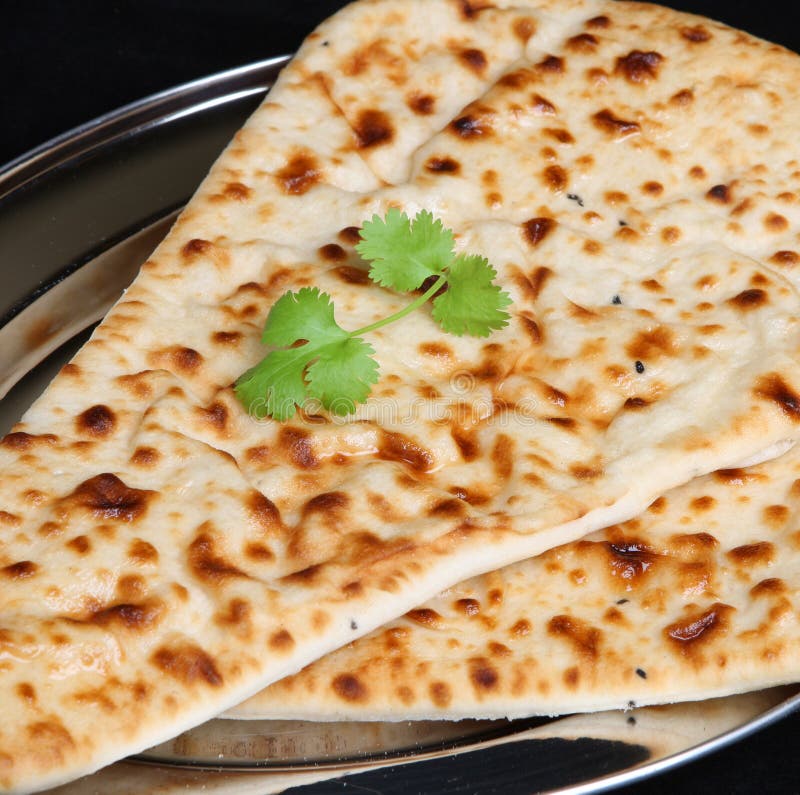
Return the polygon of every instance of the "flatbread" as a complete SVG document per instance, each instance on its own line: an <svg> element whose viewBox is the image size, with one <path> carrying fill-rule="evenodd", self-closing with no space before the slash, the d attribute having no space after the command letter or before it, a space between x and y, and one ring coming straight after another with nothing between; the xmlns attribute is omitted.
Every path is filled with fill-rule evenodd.
<svg viewBox="0 0 800 795"><path fill-rule="evenodd" d="M747 469L722 470L696 480L657 499L642 516L524 561L455 586L418 608L272 686L228 713L228 717L333 720L394 720L565 714L718 697L800 680L800 622L798 616L800 569L800 452L797 448L778 459ZM343 698L342 681L360 682L359 699Z"/></svg>
<svg viewBox="0 0 800 795"><path fill-rule="evenodd" d="M0 590L3 723L0 730L0 788L20 792L55 785L181 732L471 576L510 564L642 512L660 493L702 473L785 450L800 434L799 301L792 274L798 61L793 55L717 25L654 7L597 2L533 3L482 9L470 2L378 0L351 5L312 34L266 101L228 147L171 232L88 343L0 445ZM514 300L512 323L486 340L444 336L425 312L371 336L382 373L371 400L345 423L311 412L284 424L253 420L236 401L229 385L263 354L257 337L269 307L285 290L313 284L332 293L341 323L356 328L401 306L401 297L368 283L352 249L360 223L390 206L430 209L456 232L458 247L488 255ZM361 683L343 680L345 696L358 700Z"/></svg>

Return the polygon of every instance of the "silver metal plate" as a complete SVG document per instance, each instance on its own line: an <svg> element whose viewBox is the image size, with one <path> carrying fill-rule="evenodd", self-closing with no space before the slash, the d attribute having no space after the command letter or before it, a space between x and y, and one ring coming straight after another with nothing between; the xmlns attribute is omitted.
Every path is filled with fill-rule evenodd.
<svg viewBox="0 0 800 795"><path fill-rule="evenodd" d="M276 58L183 86L127 107L65 135L0 170L0 435L6 431L86 338L86 331L113 303L160 239L215 157L271 83L286 58ZM777 689L710 701L547 720L371 723L330 723L213 720L136 757L140 766L124 763L58 791L73 794L101 791L145 791L145 784L197 791L214 786L223 791L276 792L297 784L312 787L303 793L323 792L308 782L348 773L375 792L374 777L388 775L426 792L448 792L455 781L469 781L471 792L598 792L654 774L737 740L800 707L797 687Z"/></svg>

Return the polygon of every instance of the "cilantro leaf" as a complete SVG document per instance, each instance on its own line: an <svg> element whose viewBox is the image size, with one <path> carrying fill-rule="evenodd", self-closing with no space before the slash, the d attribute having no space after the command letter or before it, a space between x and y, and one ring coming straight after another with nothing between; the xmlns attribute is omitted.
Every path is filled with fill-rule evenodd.
<svg viewBox="0 0 800 795"><path fill-rule="evenodd" d="M372 357L375 349L359 337L351 337L342 341L327 345L319 350L317 358L308 368L306 373L309 394L319 400L326 409L337 415L342 416L354 412L356 404L365 402L371 391L371 386L378 381L378 364Z"/></svg>
<svg viewBox="0 0 800 795"><path fill-rule="evenodd" d="M295 415L297 405L302 405L309 396L323 398L311 390L307 371L311 363L321 360L336 362L338 357L346 362L351 335L335 322L333 304L329 295L314 288L303 288L296 293L287 291L273 306L268 316L262 337L264 343L278 348L270 353L257 365L242 376L235 385L236 394L251 414L257 417L270 416L281 422ZM338 385L341 392L359 395L364 391L362 387L348 389L347 373ZM375 370L373 384L377 377L377 363ZM302 341L299 346L291 347Z"/></svg>
<svg viewBox="0 0 800 795"><path fill-rule="evenodd" d="M383 221L377 214L363 224L361 234L362 240L355 248L364 259L371 261L370 278L382 286L405 292L417 289L428 277L439 275L452 262L454 241L452 231L443 227L442 222L427 211L420 211L412 222L406 214L392 207Z"/></svg>
<svg viewBox="0 0 800 795"><path fill-rule="evenodd" d="M234 388L237 396L250 415L260 419L268 415L279 421L289 420L295 414L297 405L302 405L307 396L307 388L303 377L308 355L302 347L273 351L238 379Z"/></svg>
<svg viewBox="0 0 800 795"><path fill-rule="evenodd" d="M297 340L311 340L346 338L349 334L334 321L334 307L331 297L317 288L303 287L297 293L288 292L281 296L271 309L266 322L262 336L262 343L275 347L287 347L294 344Z"/></svg>
<svg viewBox="0 0 800 795"><path fill-rule="evenodd" d="M494 330L501 329L509 323L510 315L503 308L511 304L510 296L493 282L496 272L486 259L478 255L461 254L455 258L447 273L448 288L433 300L433 318L444 331L460 336L466 334L479 337L486 337Z"/></svg>
<svg viewBox="0 0 800 795"><path fill-rule="evenodd" d="M279 421L289 420L310 397L334 415L347 415L368 398L372 386L378 381L379 369L372 347L360 336L401 319L433 299L433 317L445 332L483 337L507 325L510 317L505 310L512 300L494 281L497 273L483 256L464 254L454 255L454 234L428 211L420 211L412 222L406 214L392 208L383 220L376 216L363 224L358 252L371 263L370 278L377 283L404 292L415 290L432 277L434 282L399 311L349 332L336 323L332 298L315 287L305 287L296 292L287 292L272 306L262 334L262 342L274 349L236 381L235 392L250 414L259 417L269 416Z"/></svg>

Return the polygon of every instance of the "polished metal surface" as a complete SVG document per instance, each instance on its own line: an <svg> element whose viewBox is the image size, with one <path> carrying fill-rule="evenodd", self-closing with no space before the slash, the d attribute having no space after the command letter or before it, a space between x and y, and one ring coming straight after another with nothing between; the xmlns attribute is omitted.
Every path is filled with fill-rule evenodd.
<svg viewBox="0 0 800 795"><path fill-rule="evenodd" d="M89 328L117 299L151 249L158 243L218 152L272 82L286 58L276 58L179 87L113 113L43 146L0 171L0 431L6 431L83 341ZM473 783L471 792L497 791L488 760L512 768L515 780L506 782L504 793L547 791L575 795L606 790L666 770L742 738L800 707L797 687L776 689L703 702L565 717L551 720L318 724L305 722L213 720L137 757L154 776L153 769L195 768L211 783L218 776L245 775L249 791L274 791L297 782L309 785L308 795L318 792L307 777L324 778L348 770L354 784L364 777L365 787L384 769L403 780L423 775L430 792L446 792L456 770ZM135 788L137 766L121 765L118 774Z"/></svg>

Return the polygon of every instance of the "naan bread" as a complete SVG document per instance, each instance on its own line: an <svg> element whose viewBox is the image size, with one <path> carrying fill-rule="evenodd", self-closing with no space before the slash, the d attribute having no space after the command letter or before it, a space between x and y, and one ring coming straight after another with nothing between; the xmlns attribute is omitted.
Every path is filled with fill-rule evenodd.
<svg viewBox="0 0 800 795"><path fill-rule="evenodd" d="M272 686L228 713L228 717L333 720L380 720L514 716L594 711L721 696L800 680L800 555L800 451L796 448L779 459L750 468L717 471L658 498L643 515L530 559L457 585L418 608ZM358 682L358 698L343 698L344 681Z"/></svg>
<svg viewBox="0 0 800 795"><path fill-rule="evenodd" d="M0 445L0 637L2 721L0 728L0 788L24 792L65 781L198 724L462 580L531 556L642 512L660 493L703 473L784 450L800 435L799 300L792 272L798 174L794 148L800 64L795 56L720 26L656 7L600 2L524 2L495 8L465 0L378 0L351 5L310 36L267 100L229 146L171 232L88 343ZM231 382L262 355L258 331L271 304L286 290L312 284L332 293L342 324L356 328L401 306L401 298L369 283L353 249L360 223L391 206L430 209L456 231L458 247L487 254L514 300L512 323L486 340L444 336L425 312L371 336L382 370L371 400L345 423L309 412L286 424L251 419L233 397ZM339 682L344 699L358 700L364 683L350 677Z"/></svg>

